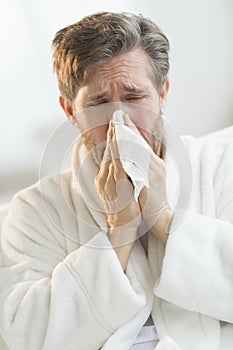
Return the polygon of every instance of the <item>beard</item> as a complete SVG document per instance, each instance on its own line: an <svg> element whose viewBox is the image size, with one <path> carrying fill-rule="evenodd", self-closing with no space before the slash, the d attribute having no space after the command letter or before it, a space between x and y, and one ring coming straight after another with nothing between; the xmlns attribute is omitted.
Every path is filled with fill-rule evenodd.
<svg viewBox="0 0 233 350"><path fill-rule="evenodd" d="M97 144L94 138L88 133L84 133L83 135L82 133L82 139L83 143L89 152L90 152L92 159L99 170L101 164L106 146L106 141Z"/></svg>
<svg viewBox="0 0 233 350"><path fill-rule="evenodd" d="M106 142L99 143L101 144L96 145L90 150L92 158L94 162L98 169L100 169L100 167L104 154L106 146Z"/></svg>

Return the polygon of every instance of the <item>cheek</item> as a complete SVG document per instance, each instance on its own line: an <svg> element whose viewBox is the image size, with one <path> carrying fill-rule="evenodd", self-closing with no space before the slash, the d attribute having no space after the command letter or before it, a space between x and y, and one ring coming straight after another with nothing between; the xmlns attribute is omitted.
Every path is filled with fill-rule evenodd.
<svg viewBox="0 0 233 350"><path fill-rule="evenodd" d="M101 125L90 130L82 135L83 142L87 148L87 149L91 149L92 147L102 143L106 141L108 128L110 126L106 125Z"/></svg>
<svg viewBox="0 0 233 350"><path fill-rule="evenodd" d="M109 128L109 125L105 124L106 125L102 125L95 128L90 131L92 133L93 137L95 140L96 144L98 144L102 142L106 141L108 128Z"/></svg>
<svg viewBox="0 0 233 350"><path fill-rule="evenodd" d="M148 105L145 107L137 106L133 106L133 108L127 108L126 112L129 116L132 121L140 131L142 133L140 134L148 133L150 134L154 132L157 124L161 117L159 113L151 108L149 110Z"/></svg>

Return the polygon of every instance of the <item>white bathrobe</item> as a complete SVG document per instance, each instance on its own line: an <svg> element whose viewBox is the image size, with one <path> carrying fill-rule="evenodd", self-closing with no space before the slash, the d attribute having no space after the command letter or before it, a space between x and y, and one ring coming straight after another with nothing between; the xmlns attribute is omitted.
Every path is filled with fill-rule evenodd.
<svg viewBox="0 0 233 350"><path fill-rule="evenodd" d="M78 177L86 152L79 142L75 148L72 168L59 175L46 178L39 183L22 191L14 197L9 214L3 225L2 240L3 267L0 271L0 327L2 335L10 350L99 350L128 350L147 318L151 314L160 339L169 336L175 341L179 350L233 350L233 139L203 141L187 135L184 139L192 165L193 187L190 206L183 220L170 235L165 250L160 243L152 234L148 233L148 258L140 240L136 242L129 259L126 273L124 273L106 234L107 229L106 218L97 208L101 202L96 193L93 182L94 165L85 162L84 176ZM172 202L177 186L173 173L166 162L168 197ZM159 349L167 350L174 348L161 344Z"/></svg>

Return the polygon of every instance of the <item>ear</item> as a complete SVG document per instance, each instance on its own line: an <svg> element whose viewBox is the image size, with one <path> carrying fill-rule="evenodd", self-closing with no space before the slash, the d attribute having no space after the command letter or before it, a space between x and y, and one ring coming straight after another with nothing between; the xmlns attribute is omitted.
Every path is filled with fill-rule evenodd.
<svg viewBox="0 0 233 350"><path fill-rule="evenodd" d="M73 115L73 108L70 102L66 100L63 96L60 96L59 98L59 102L66 115L69 119L71 119Z"/></svg>
<svg viewBox="0 0 233 350"><path fill-rule="evenodd" d="M161 98L165 100L166 100L168 92L170 85L169 79L167 79L164 84L163 87L161 94Z"/></svg>
<svg viewBox="0 0 233 350"><path fill-rule="evenodd" d="M164 113L167 97L168 91L170 86L169 79L167 79L164 84L163 87L160 97L160 110L162 114Z"/></svg>

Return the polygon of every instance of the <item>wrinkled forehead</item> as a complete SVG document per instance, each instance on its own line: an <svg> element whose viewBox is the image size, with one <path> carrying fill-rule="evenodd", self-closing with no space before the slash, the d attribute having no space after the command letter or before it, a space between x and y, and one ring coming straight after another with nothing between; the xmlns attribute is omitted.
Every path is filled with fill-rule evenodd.
<svg viewBox="0 0 233 350"><path fill-rule="evenodd" d="M148 78L156 85L154 76L153 69L150 58L145 51L141 48L134 48L134 49L124 53L119 54L111 58L107 61L103 63L100 62L96 63L90 67L88 67L84 75L83 86L87 86L93 84L94 82L101 83L101 81L105 81L120 78L127 80L140 80L140 77Z"/></svg>

